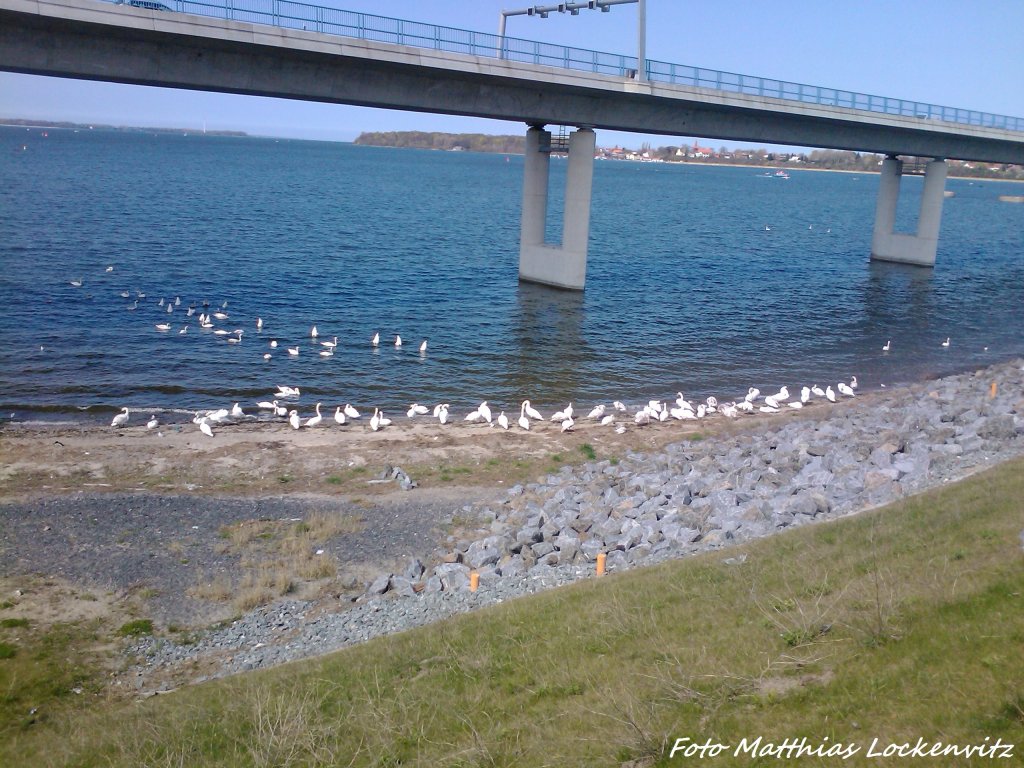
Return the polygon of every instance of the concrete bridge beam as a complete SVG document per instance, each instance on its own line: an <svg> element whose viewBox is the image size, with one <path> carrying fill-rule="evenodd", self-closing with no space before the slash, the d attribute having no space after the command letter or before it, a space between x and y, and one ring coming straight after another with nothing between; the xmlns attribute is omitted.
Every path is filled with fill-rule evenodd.
<svg viewBox="0 0 1024 768"><path fill-rule="evenodd" d="M902 174L902 164L896 157L890 156L884 159L881 171L871 251L871 259L923 266L935 266L943 203L947 165L943 159L936 159L927 163L916 230L914 234L894 232L897 205Z"/></svg>
<svg viewBox="0 0 1024 768"><path fill-rule="evenodd" d="M520 280L574 290L584 290L587 261L593 169L596 133L588 128L579 129L570 135L561 245L548 244L545 239L549 176L550 132L532 125L527 132L525 153L519 271Z"/></svg>

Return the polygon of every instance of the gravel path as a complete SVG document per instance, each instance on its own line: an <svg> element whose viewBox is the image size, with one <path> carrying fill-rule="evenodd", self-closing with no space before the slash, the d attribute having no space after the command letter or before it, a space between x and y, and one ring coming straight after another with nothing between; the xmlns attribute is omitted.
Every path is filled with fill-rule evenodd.
<svg viewBox="0 0 1024 768"><path fill-rule="evenodd" d="M337 534L319 545L339 562L339 582L361 591L367 577L415 558L427 559L447 533L442 523L459 507L479 500L486 495L472 488L437 493L406 494L378 499L373 505L355 504L329 497L214 498L201 496L79 495L0 505L0 570L9 575L30 574L61 577L69 581L123 593L128 591L145 598L150 617L165 625L201 626L237 614L229 603L199 599L188 594L201 580L239 571L241 555L225 548L221 527L252 520L292 521L325 512L348 516L361 522L358 532Z"/></svg>

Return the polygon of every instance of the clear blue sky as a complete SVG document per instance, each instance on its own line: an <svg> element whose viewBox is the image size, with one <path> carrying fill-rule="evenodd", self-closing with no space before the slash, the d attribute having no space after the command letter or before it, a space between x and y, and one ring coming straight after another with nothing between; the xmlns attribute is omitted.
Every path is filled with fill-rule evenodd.
<svg viewBox="0 0 1024 768"><path fill-rule="evenodd" d="M647 58L1014 116L1024 117L1024 0L859 0L824 3L819 0L775 0L767 2L695 3L683 0L647 0ZM523 134L525 127L517 123L229 95L0 73L0 116L135 125L244 130L254 134L349 141L363 131L413 130ZM579 16L553 14L547 19L515 17L509 18L507 35L616 53L636 54L636 5L623 5L607 13L582 10ZM500 0L323 0L318 4L480 31L496 32L500 10L526 7L532 3ZM659 146L680 143L673 138L599 132L598 144L636 146L646 139Z"/></svg>

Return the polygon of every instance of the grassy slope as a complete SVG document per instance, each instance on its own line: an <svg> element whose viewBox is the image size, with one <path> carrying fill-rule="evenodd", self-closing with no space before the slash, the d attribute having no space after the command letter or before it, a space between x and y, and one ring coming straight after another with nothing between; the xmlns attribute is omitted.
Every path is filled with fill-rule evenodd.
<svg viewBox="0 0 1024 768"><path fill-rule="evenodd" d="M864 758L870 740L981 743L986 735L1014 743L1016 760L1024 753L1024 564L1019 536L1024 520L1024 461L1016 461L967 481L869 514L790 532L737 549L581 583L301 663L201 686L135 704L55 716L43 723L0 730L0 765L205 765L530 766L687 764L694 759L667 759L673 739L684 737L735 744L743 737L856 743L862 752L842 765L897 765L906 761ZM702 765L779 765L786 761L727 754ZM954 758L925 759L929 764L958 765ZM837 764L804 757L800 765ZM746 552L742 565L721 561Z"/></svg>

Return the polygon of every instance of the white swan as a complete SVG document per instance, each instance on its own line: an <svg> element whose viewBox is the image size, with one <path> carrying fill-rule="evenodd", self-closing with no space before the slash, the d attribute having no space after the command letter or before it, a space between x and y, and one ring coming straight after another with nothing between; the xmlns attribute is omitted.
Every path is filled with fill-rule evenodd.
<svg viewBox="0 0 1024 768"><path fill-rule="evenodd" d="M818 385L813 385L811 388L811 392L815 395L819 397L825 396L825 391L821 389Z"/></svg>
<svg viewBox="0 0 1024 768"><path fill-rule="evenodd" d="M634 420L635 424L641 426L650 424L650 413L646 410L641 410L635 415Z"/></svg>
<svg viewBox="0 0 1024 768"><path fill-rule="evenodd" d="M479 408L473 411L472 411L465 416L463 420L472 423L483 420L483 415L480 413Z"/></svg>
<svg viewBox="0 0 1024 768"><path fill-rule="evenodd" d="M373 432L378 431L380 425L380 421L379 412L375 407L374 413L370 420L370 427Z"/></svg>
<svg viewBox="0 0 1024 768"><path fill-rule="evenodd" d="M263 401L257 402L257 407L261 409L274 410L277 408L278 403L277 399L273 401Z"/></svg>
<svg viewBox="0 0 1024 768"><path fill-rule="evenodd" d="M316 325L313 325L310 332L310 336L313 338L317 338L318 336L318 331Z"/></svg>
<svg viewBox="0 0 1024 768"><path fill-rule="evenodd" d="M296 430L300 429L300 421L299 416L297 410L293 410L289 411L289 422L292 428Z"/></svg>
<svg viewBox="0 0 1024 768"><path fill-rule="evenodd" d="M801 390L800 402L805 404L810 400L811 390L807 386L803 386Z"/></svg>
<svg viewBox="0 0 1024 768"><path fill-rule="evenodd" d="M346 424L346 417L342 410L341 406L337 406L336 411L334 415L334 419L337 424L342 425Z"/></svg>
<svg viewBox="0 0 1024 768"><path fill-rule="evenodd" d="M497 422L502 429L508 430L509 426L509 421L503 410L497 418Z"/></svg>
<svg viewBox="0 0 1024 768"><path fill-rule="evenodd" d="M573 408L571 403L562 411L557 412L549 419L552 421L563 421L569 419L571 420L573 415Z"/></svg>
<svg viewBox="0 0 1024 768"><path fill-rule="evenodd" d="M214 437L214 434L212 428L209 423L206 419L202 419L199 423L199 428L201 432L209 437Z"/></svg>
<svg viewBox="0 0 1024 768"><path fill-rule="evenodd" d="M258 317L256 321L256 326L257 330L262 330L263 326L263 323L262 318Z"/></svg>
<svg viewBox="0 0 1024 768"><path fill-rule="evenodd" d="M230 412L230 416L235 419L239 419L244 418L244 412L239 403L235 402Z"/></svg>
<svg viewBox="0 0 1024 768"><path fill-rule="evenodd" d="M950 345L950 339L948 336L947 339L940 345L943 347L949 347Z"/></svg>
<svg viewBox="0 0 1024 768"><path fill-rule="evenodd" d="M287 407L282 405L276 405L274 411L275 415L279 417L283 417L287 416L289 412Z"/></svg>
<svg viewBox="0 0 1024 768"><path fill-rule="evenodd" d="M407 417L411 418L417 415L424 415L428 413L429 409L425 406L420 405L416 403L412 403L407 412Z"/></svg>
<svg viewBox="0 0 1024 768"><path fill-rule="evenodd" d="M268 360L272 359L272 357L271 353L264 353L263 356L263 360Z"/></svg>
<svg viewBox="0 0 1024 768"><path fill-rule="evenodd" d="M856 376L854 375L855 376L851 376L851 378L849 386L854 390L858 388L858 381Z"/></svg>
<svg viewBox="0 0 1024 768"><path fill-rule="evenodd" d="M170 330L171 326L169 323L162 323L154 325L157 330L162 332Z"/></svg>
<svg viewBox="0 0 1024 768"><path fill-rule="evenodd" d="M572 418L568 417L561 422L561 427L560 431L564 433L572 430L574 426L574 422Z"/></svg>
<svg viewBox="0 0 1024 768"><path fill-rule="evenodd" d="M344 407L344 413L350 418L355 419L360 418L360 414L352 405L347 403Z"/></svg>
<svg viewBox="0 0 1024 768"><path fill-rule="evenodd" d="M402 345L402 340L400 336L401 335L396 335L394 345L396 347L401 347Z"/></svg>
<svg viewBox="0 0 1024 768"><path fill-rule="evenodd" d="M337 347L337 336L335 336L332 341L321 341L320 345L329 349L333 349Z"/></svg>
<svg viewBox="0 0 1024 768"><path fill-rule="evenodd" d="M603 404L598 404L600 405L596 406L588 413L587 418L594 419L601 419L604 415L607 407Z"/></svg>
<svg viewBox="0 0 1024 768"><path fill-rule="evenodd" d="M287 350L289 355L294 356L298 356L300 351L298 347L294 347L292 348L288 348Z"/></svg>
<svg viewBox="0 0 1024 768"><path fill-rule="evenodd" d="M785 386L780 387L780 391L773 396L776 401L784 401L790 399L790 394L788 388Z"/></svg>
<svg viewBox="0 0 1024 768"><path fill-rule="evenodd" d="M800 409L804 407L804 405L802 402L794 401L786 403L787 406L794 409Z"/></svg>
<svg viewBox="0 0 1024 768"><path fill-rule="evenodd" d="M239 330L235 332L238 335L225 339L229 343L240 343L242 339L243 331Z"/></svg>
<svg viewBox="0 0 1024 768"><path fill-rule="evenodd" d="M326 357L334 356L334 351L331 347L330 349L321 350L318 355Z"/></svg>
<svg viewBox="0 0 1024 768"><path fill-rule="evenodd" d="M831 387L832 386L827 386L825 393L826 398L831 402L836 402L836 397L835 393Z"/></svg>
<svg viewBox="0 0 1024 768"><path fill-rule="evenodd" d="M305 422L305 427L309 428L317 426L322 422L322 416L320 412L321 403L318 402L315 407L316 415L308 419L306 423Z"/></svg>
<svg viewBox="0 0 1024 768"><path fill-rule="evenodd" d="M524 401L521 405L521 411L520 416L518 420L518 425L523 429L529 431L530 429L530 422L525 414L525 410L526 406L529 401Z"/></svg>
<svg viewBox="0 0 1024 768"><path fill-rule="evenodd" d="M887 340L886 344L882 347L882 351L885 352L889 352L891 349L891 340Z"/></svg>
<svg viewBox="0 0 1024 768"><path fill-rule="evenodd" d="M615 423L615 414L608 414L602 418L600 422L602 426L611 425Z"/></svg>
<svg viewBox="0 0 1024 768"><path fill-rule="evenodd" d="M427 340L423 340L419 348L419 352L424 353L427 351Z"/></svg>
<svg viewBox="0 0 1024 768"><path fill-rule="evenodd" d="M530 400L523 400L522 409L528 417L538 420L543 420L543 417L540 412L533 408Z"/></svg>
<svg viewBox="0 0 1024 768"><path fill-rule="evenodd" d="M371 340L371 345L375 347L379 346L379 342L380 338L379 332L378 332L376 333L375 333Z"/></svg>
<svg viewBox="0 0 1024 768"><path fill-rule="evenodd" d="M613 407L616 411L623 412L627 411L625 404L617 400L613 402Z"/></svg>
<svg viewBox="0 0 1024 768"><path fill-rule="evenodd" d="M147 430L151 430L155 428L160 424L154 413L146 424Z"/></svg>
<svg viewBox="0 0 1024 768"><path fill-rule="evenodd" d="M449 417L449 404L444 404L442 408L439 410L438 417L439 422L443 425L448 423Z"/></svg>
<svg viewBox="0 0 1024 768"><path fill-rule="evenodd" d="M478 408L480 414L488 423L492 423L492 414L490 409L487 404L487 401L483 401Z"/></svg>
<svg viewBox="0 0 1024 768"><path fill-rule="evenodd" d="M223 408L208 413L205 418L216 423L218 423L229 417L229 410Z"/></svg>
<svg viewBox="0 0 1024 768"><path fill-rule="evenodd" d="M271 340L270 343L270 347L273 348L277 348L278 344L277 340Z"/></svg>
<svg viewBox="0 0 1024 768"><path fill-rule="evenodd" d="M839 393L851 397L856 396L853 390L850 386L843 382L838 382L837 387Z"/></svg>
<svg viewBox="0 0 1024 768"><path fill-rule="evenodd" d="M766 405L758 408L759 411L763 413L773 414L779 412L779 408L767 405Z"/></svg>

